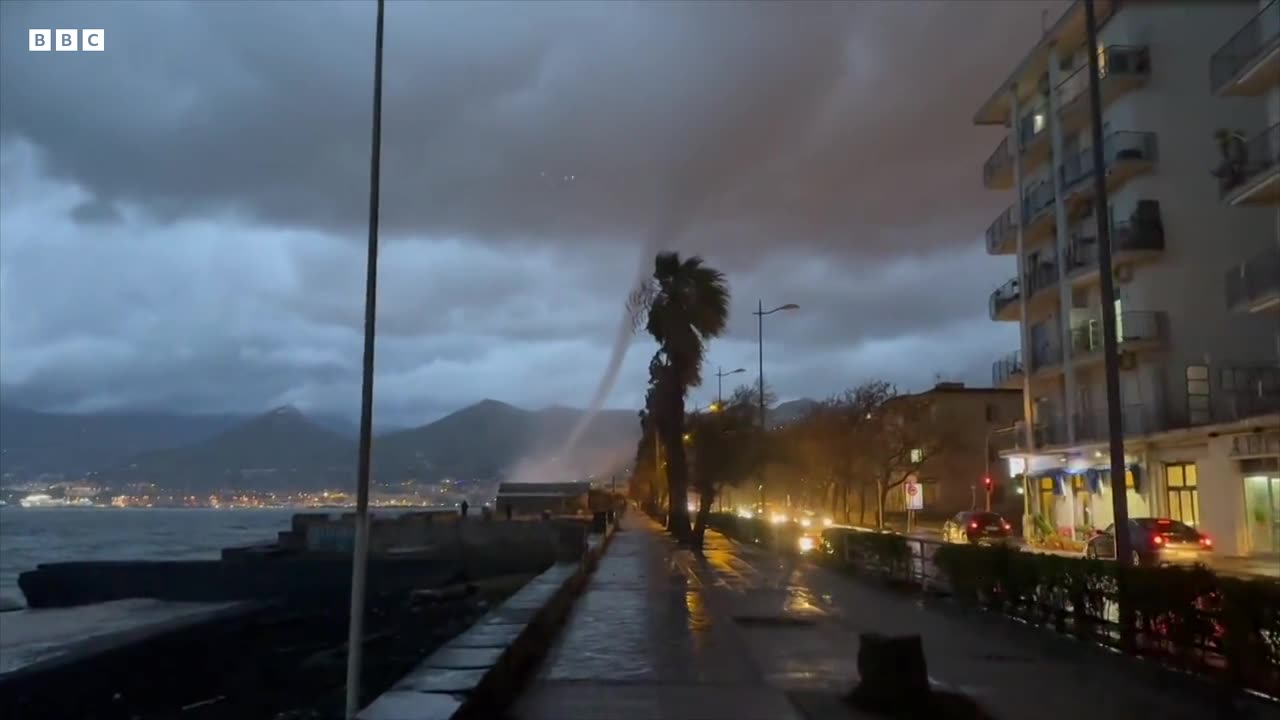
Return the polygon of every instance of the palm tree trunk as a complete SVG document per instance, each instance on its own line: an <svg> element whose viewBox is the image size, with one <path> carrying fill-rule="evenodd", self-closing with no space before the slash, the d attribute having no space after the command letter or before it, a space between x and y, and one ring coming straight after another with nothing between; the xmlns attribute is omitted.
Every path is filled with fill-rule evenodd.
<svg viewBox="0 0 1280 720"><path fill-rule="evenodd" d="M679 540L688 541L690 532L688 506L688 470L683 443L683 421L673 424L670 430L664 434L667 453L668 497L668 531ZM679 414L682 420L683 412Z"/></svg>

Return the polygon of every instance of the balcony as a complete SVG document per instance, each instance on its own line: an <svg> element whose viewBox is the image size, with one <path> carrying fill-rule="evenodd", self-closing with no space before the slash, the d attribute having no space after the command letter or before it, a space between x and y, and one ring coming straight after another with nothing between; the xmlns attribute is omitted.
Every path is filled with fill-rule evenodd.
<svg viewBox="0 0 1280 720"><path fill-rule="evenodd" d="M1121 407L1121 423L1122 435L1127 438L1137 437L1159 431L1163 428L1163 415L1156 406L1137 404L1130 404ZM1109 442L1109 419L1106 410L1075 414L1073 420L1076 444L1096 444ZM1064 444L1068 441L1062 434L1054 435L1055 444Z"/></svg>
<svg viewBox="0 0 1280 720"><path fill-rule="evenodd" d="M1273 248L1231 269L1227 274L1225 280L1226 303L1228 310L1236 312L1249 312L1280 311L1280 249Z"/></svg>
<svg viewBox="0 0 1280 720"><path fill-rule="evenodd" d="M1033 374L1039 373L1049 369L1057 368L1063 363L1063 355L1061 347L1054 340L1044 344L1033 346L1031 354L1031 361L1030 368Z"/></svg>
<svg viewBox="0 0 1280 720"><path fill-rule="evenodd" d="M1012 321L1018 319L1017 305L1020 295L1018 278L1013 278L991 293L989 300L989 313L992 321Z"/></svg>
<svg viewBox="0 0 1280 720"><path fill-rule="evenodd" d="M1164 249L1164 236L1162 227L1138 223L1132 220L1114 224L1110 233L1113 272L1120 274L1127 273L1132 266L1158 258ZM1096 236L1091 232L1085 236L1077 238L1067 250L1067 276L1074 284L1081 285L1098 280L1098 248Z"/></svg>
<svg viewBox="0 0 1280 720"><path fill-rule="evenodd" d="M1024 247L1030 247L1044 239L1052 237L1055 226L1054 206L1055 196L1053 183L1048 179L1030 189L1022 198L1024 219L1023 238Z"/></svg>
<svg viewBox="0 0 1280 720"><path fill-rule="evenodd" d="M1030 172L1049 160L1051 155L1051 147L1048 118L1048 106L1043 100L1021 117L1018 124L1018 145L1022 160L1024 173Z"/></svg>
<svg viewBox="0 0 1280 720"><path fill-rule="evenodd" d="M1013 181L1013 170L1014 166L1013 157L1009 149L1008 135L1000 143L983 165L983 184L986 189L1008 189L1012 187Z"/></svg>
<svg viewBox="0 0 1280 720"><path fill-rule="evenodd" d="M1132 177L1151 171L1157 159L1157 141L1154 133L1146 132L1121 131L1111 133L1105 138L1103 146L1103 159L1108 190L1115 190ZM1094 158L1093 148L1086 148L1065 160L1059 167L1060 179L1068 204L1077 205L1093 197Z"/></svg>
<svg viewBox="0 0 1280 720"><path fill-rule="evenodd" d="M1210 62L1211 93L1223 96L1255 96L1280 83L1280 3L1273 1L1265 7L1247 23L1218 50L1212 56Z"/></svg>
<svg viewBox="0 0 1280 720"><path fill-rule="evenodd" d="M1101 104L1104 109L1122 95L1146 84L1150 76L1150 56L1147 47L1117 45L1104 47L1100 52L1098 73ZM1069 136L1088 126L1090 117L1089 106L1089 67L1085 64L1059 83L1055 90L1056 103L1064 137Z"/></svg>
<svg viewBox="0 0 1280 720"><path fill-rule="evenodd" d="M1043 262L1036 267L1027 269L1022 283L1015 276L991 294L989 302L991 319L997 321L1014 321L1022 319L1018 301L1023 291L1027 293L1029 315L1036 315L1041 307L1050 304L1053 298L1052 294L1045 292L1056 286L1060 277L1057 265L1051 262Z"/></svg>
<svg viewBox="0 0 1280 720"><path fill-rule="evenodd" d="M1008 206L986 230L986 245L988 254L995 255L1010 254L1016 252L1017 221L1014 215L1014 206Z"/></svg>
<svg viewBox="0 0 1280 720"><path fill-rule="evenodd" d="M1137 311L1126 311L1118 316L1117 329L1118 351L1122 353L1136 352L1161 346L1167 337L1167 318L1163 312ZM1103 360L1103 343L1102 320L1096 318L1071 329L1073 364L1080 366L1094 364Z"/></svg>
<svg viewBox="0 0 1280 720"><path fill-rule="evenodd" d="M1280 205L1280 123L1276 123L1246 142L1232 144L1228 150L1229 158L1224 158L1215 174L1219 178L1221 198L1230 205L1253 206L1265 206Z"/></svg>
<svg viewBox="0 0 1280 720"><path fill-rule="evenodd" d="M999 388L1014 388L1021 385L1024 372L1021 351L1015 350L992 364L992 386Z"/></svg>

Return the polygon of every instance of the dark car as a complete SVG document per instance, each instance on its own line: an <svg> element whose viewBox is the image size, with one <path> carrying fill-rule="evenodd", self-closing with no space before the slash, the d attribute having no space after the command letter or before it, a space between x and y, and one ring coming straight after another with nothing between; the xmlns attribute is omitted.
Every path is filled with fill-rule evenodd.
<svg viewBox="0 0 1280 720"><path fill-rule="evenodd" d="M1128 521L1132 565L1188 564L1208 562L1214 544L1208 536L1181 522L1167 518L1135 518ZM1090 538L1087 543L1085 552L1087 557L1097 559L1116 559L1115 528L1114 523Z"/></svg>
<svg viewBox="0 0 1280 720"><path fill-rule="evenodd" d="M1009 542L1012 535L1012 526L998 513L975 511L966 511L958 513L944 524L942 532L944 542L953 543L992 544Z"/></svg>

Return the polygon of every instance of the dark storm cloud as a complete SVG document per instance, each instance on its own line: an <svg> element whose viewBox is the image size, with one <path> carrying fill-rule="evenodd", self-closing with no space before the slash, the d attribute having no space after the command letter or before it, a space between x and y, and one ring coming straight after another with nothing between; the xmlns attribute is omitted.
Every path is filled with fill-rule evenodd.
<svg viewBox="0 0 1280 720"><path fill-rule="evenodd" d="M874 372L917 383L939 369L972 374L1017 340L1010 328L985 321L986 294L1012 267L983 255L977 237L1003 204L979 185L979 167L998 139L968 120L1039 30L1042 9L1063 2L893 2L820 3L499 3L389 2L382 218L391 240L383 252L379 406L414 418L488 395L530 404L583 403L601 369L641 247L656 233L663 245L701 254L729 272L736 299L729 337L713 349L725 357L754 351L754 298L801 303L803 310L769 330L783 395L821 394ZM0 365L7 397L38 397L58 406L169 405L237 410L282 399L327 408L353 408L358 381L373 9L369 2L106 2L0 3L0 151L5 161ZM28 53L21 43L28 27L102 27L108 31L106 53ZM612 402L633 403L642 384L648 342L639 337Z"/></svg>

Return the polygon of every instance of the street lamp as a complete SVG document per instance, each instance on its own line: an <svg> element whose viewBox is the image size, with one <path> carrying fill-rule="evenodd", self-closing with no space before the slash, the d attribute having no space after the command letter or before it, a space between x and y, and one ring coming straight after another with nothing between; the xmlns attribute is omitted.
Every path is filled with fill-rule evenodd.
<svg viewBox="0 0 1280 720"><path fill-rule="evenodd" d="M766 315L770 315L782 311L788 311L800 309L798 305L791 303L779 306L767 311L764 310L762 300L758 300L758 310L752 313L758 317L758 351L759 373L759 410L761 431L765 432L767 428L765 400L765 384L763 370L763 319ZM762 473L760 491L762 511L765 504L766 494Z"/></svg>
<svg viewBox="0 0 1280 720"><path fill-rule="evenodd" d="M718 380L717 395L717 408L724 406L723 405L722 392L722 381L724 377L746 372L744 368L740 368L727 372L723 372L721 367L717 368L716 376Z"/></svg>

